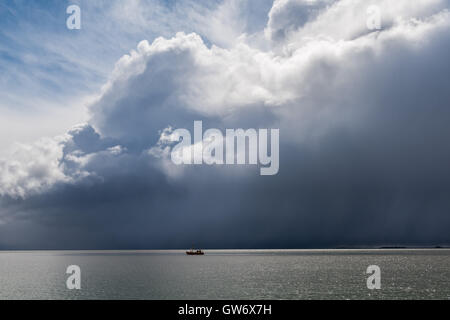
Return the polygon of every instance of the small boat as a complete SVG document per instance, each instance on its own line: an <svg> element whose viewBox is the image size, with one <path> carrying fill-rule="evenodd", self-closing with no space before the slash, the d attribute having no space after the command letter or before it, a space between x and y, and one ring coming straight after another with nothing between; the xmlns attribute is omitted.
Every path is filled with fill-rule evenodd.
<svg viewBox="0 0 450 320"><path fill-rule="evenodd" d="M190 251L186 251L186 254L189 255L204 255L204 252L203 251L199 249L195 250L193 249L188 250Z"/></svg>

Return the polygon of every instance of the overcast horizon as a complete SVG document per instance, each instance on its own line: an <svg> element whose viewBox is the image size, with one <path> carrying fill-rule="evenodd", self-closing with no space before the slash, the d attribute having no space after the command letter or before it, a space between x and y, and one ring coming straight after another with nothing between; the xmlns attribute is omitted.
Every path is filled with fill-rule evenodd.
<svg viewBox="0 0 450 320"><path fill-rule="evenodd" d="M157 0L35 1L9 0L0 4L0 250L179 249L192 247L237 249L373 247L390 246L429 247L450 246L450 0L312 0ZM227 129L254 129L261 140L261 132L279 132L279 163L274 157L275 135L267 145L275 170L265 176L260 169L267 166L258 152L254 165L207 164L203 153L203 163L175 165L172 156L177 128L191 132L193 161L197 159L194 122L202 120L203 132L214 127L225 135ZM67 8L74 4L80 9L80 29L69 27Z"/></svg>

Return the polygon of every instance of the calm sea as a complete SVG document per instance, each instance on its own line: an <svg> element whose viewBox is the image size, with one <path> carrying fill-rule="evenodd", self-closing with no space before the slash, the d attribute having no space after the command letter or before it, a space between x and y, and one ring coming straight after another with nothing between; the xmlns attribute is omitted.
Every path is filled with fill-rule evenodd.
<svg viewBox="0 0 450 320"><path fill-rule="evenodd" d="M450 250L441 249L411 250L388 249L384 250L206 250L206 256L186 256L183 251L62 251L0 252L0 299L450 299ZM81 269L81 290L67 290L66 285L66 268L70 265L78 265ZM378 265L381 270L381 290L368 290L366 283L367 277L366 270L369 265Z"/></svg>

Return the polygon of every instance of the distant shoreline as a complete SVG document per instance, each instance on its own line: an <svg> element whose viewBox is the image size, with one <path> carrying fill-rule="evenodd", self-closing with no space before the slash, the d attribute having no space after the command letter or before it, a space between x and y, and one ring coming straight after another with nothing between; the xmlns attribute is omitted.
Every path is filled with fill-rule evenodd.
<svg viewBox="0 0 450 320"><path fill-rule="evenodd" d="M283 251L281 250L289 251L302 250L307 251L338 250L429 250L450 249L450 246L390 246L368 247L352 247L350 246L346 247L325 248L202 248L203 250L210 251L243 251L247 250L258 251L269 251L276 250ZM185 248L174 248L169 249L0 249L0 252L22 252L57 251L78 251L101 252L109 251L112 252L123 252L130 251L128 252L157 251L181 251L188 250Z"/></svg>

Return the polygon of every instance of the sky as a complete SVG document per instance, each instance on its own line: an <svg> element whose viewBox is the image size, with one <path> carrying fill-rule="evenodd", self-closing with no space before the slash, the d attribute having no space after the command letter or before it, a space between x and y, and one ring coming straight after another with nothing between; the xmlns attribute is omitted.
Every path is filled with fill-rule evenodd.
<svg viewBox="0 0 450 320"><path fill-rule="evenodd" d="M448 0L218 0L214 1L150 0L40 1L8 0L0 2L0 249L166 249L196 246L204 248L328 248L351 246L410 245L419 246L450 245L450 79L450 13ZM174 146L166 137L177 128L192 130L195 120L203 121L203 128L279 129L279 172L272 176L261 176L255 165L175 165L169 157ZM68 30L66 8L74 3L81 9L81 30ZM373 12L374 7L380 18L380 28L368 28Z"/></svg>

